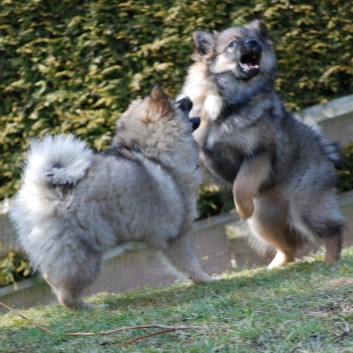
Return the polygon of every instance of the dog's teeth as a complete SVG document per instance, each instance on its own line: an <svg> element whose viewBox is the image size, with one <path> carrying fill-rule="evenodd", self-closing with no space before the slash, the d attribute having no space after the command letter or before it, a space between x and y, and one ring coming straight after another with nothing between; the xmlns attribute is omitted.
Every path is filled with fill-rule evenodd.
<svg viewBox="0 0 353 353"><path fill-rule="evenodd" d="M249 68L249 66L248 65L244 63L245 64L241 63L240 62L241 67L246 70L250 69Z"/></svg>
<svg viewBox="0 0 353 353"><path fill-rule="evenodd" d="M255 65L251 64L249 65L245 63L240 63L240 66L244 69L242 70L249 71L250 69L257 68L255 69L259 68L259 65L253 64Z"/></svg>

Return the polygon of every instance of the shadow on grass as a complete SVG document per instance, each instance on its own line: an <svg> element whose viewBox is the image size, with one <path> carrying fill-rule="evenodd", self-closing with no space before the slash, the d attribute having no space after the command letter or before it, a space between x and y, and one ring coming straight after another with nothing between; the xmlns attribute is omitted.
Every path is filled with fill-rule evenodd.
<svg viewBox="0 0 353 353"><path fill-rule="evenodd" d="M295 292L296 282L302 282L307 283L315 280L315 277L337 278L337 268L341 268L342 275L345 276L345 268L353 267L353 259L344 257L338 264L329 265L322 262L322 257L314 260L296 262L279 269L266 270L266 268L250 269L245 269L241 272L227 273L222 279L212 282L204 284L178 284L168 287L162 287L154 288L146 287L128 292L122 293L101 293L92 297L90 302L97 303L105 303L109 305L109 310L122 309L128 307L132 309L141 307L162 306L179 305L190 301L207 298L211 299L221 296L228 296L239 291L239 294L255 293L259 291L280 291L291 286ZM342 267L342 263L349 261L347 265Z"/></svg>

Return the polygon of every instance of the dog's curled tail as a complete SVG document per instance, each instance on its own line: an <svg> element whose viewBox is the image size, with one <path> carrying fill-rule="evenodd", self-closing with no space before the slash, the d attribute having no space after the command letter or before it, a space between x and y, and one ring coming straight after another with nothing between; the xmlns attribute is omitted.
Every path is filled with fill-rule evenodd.
<svg viewBox="0 0 353 353"><path fill-rule="evenodd" d="M72 135L65 135L61 134L56 136L46 135L42 141L36 140L32 140L25 169L25 178L28 182L30 180L35 183L42 183L54 185L69 185L73 186L77 184L87 172L92 160L93 152L86 143L78 139Z"/></svg>

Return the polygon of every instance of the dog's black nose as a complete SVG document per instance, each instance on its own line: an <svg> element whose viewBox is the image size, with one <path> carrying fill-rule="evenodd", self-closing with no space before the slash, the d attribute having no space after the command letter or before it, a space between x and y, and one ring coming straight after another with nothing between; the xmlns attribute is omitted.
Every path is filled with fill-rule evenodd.
<svg viewBox="0 0 353 353"><path fill-rule="evenodd" d="M192 127L192 131L194 131L199 127L200 123L200 118L198 117L193 117L189 119L191 123Z"/></svg>
<svg viewBox="0 0 353 353"><path fill-rule="evenodd" d="M246 40L247 47L248 46L251 48L255 48L258 44L258 42L254 39L250 39Z"/></svg>
<svg viewBox="0 0 353 353"><path fill-rule="evenodd" d="M185 97L180 100L177 102L181 105L179 105L181 109L187 112L190 112L192 108L193 104L189 97Z"/></svg>

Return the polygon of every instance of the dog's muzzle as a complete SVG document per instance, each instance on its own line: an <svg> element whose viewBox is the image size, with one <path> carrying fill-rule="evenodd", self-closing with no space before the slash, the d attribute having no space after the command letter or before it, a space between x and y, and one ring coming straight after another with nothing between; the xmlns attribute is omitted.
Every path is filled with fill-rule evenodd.
<svg viewBox="0 0 353 353"><path fill-rule="evenodd" d="M200 118L198 117L193 117L189 119L191 123L192 129L192 131L195 131L200 125Z"/></svg>

